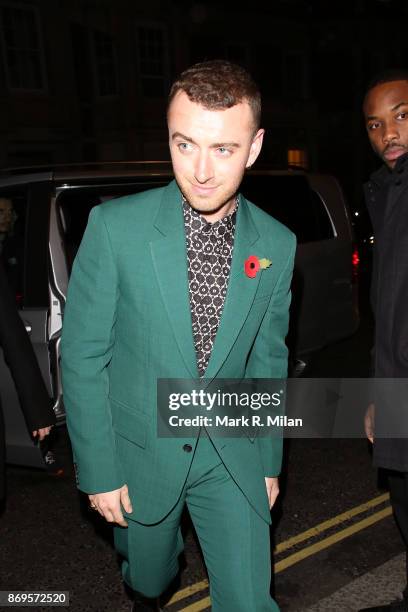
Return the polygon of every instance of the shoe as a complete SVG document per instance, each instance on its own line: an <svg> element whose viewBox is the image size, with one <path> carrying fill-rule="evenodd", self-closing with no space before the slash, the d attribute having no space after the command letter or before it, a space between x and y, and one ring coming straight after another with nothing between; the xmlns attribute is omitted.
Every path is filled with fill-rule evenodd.
<svg viewBox="0 0 408 612"><path fill-rule="evenodd" d="M131 607L131 612L163 612L163 610L160 606L159 598L151 599L147 599L140 595L135 593L134 600Z"/></svg>
<svg viewBox="0 0 408 612"><path fill-rule="evenodd" d="M404 599L398 599L388 604L379 606L366 608L359 610L359 612L408 612L408 601Z"/></svg>

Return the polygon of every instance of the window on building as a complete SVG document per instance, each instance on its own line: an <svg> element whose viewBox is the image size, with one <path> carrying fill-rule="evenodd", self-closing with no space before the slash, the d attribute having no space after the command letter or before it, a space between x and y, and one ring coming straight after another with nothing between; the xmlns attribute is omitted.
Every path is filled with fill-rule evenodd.
<svg viewBox="0 0 408 612"><path fill-rule="evenodd" d="M142 26L137 28L138 54L138 61L141 86L143 94L149 97L160 97L166 92L168 83L168 66L167 62L168 54L166 33L163 27Z"/></svg>
<svg viewBox="0 0 408 612"><path fill-rule="evenodd" d="M100 96L111 96L117 94L117 76L115 52L112 36L104 32L98 31L94 31L93 41L94 45L94 50L95 66L97 90Z"/></svg>
<svg viewBox="0 0 408 612"><path fill-rule="evenodd" d="M14 7L5 5L0 8L5 65L9 88L17 90L45 90L45 77L41 34L38 17L35 9L31 7Z"/></svg>
<svg viewBox="0 0 408 612"><path fill-rule="evenodd" d="M310 65L313 76L314 99L317 101L319 111L326 113L334 109L337 111L349 111L353 102L353 98L352 94L355 89L354 74L353 65L354 67L353 53L345 48L340 49L321 49L318 54L314 57ZM333 92L335 92L335 103L333 99Z"/></svg>
<svg viewBox="0 0 408 612"><path fill-rule="evenodd" d="M305 60L303 55L299 53L290 53L285 56L284 64L285 78L285 94L287 99L296 101L305 99Z"/></svg>
<svg viewBox="0 0 408 612"><path fill-rule="evenodd" d="M308 168L308 159L306 150L302 149L288 149L288 153L287 160L289 166L294 166L306 169Z"/></svg>
<svg viewBox="0 0 408 612"><path fill-rule="evenodd" d="M252 72L256 80L260 87L262 94L278 100L282 97L283 81L283 57L282 50L279 46L263 42L259 42L254 45L252 49Z"/></svg>
<svg viewBox="0 0 408 612"><path fill-rule="evenodd" d="M75 73L76 81L76 94L81 104L90 104L94 96L94 81L92 71L92 56L88 31L86 27L78 23L71 23L71 39Z"/></svg>

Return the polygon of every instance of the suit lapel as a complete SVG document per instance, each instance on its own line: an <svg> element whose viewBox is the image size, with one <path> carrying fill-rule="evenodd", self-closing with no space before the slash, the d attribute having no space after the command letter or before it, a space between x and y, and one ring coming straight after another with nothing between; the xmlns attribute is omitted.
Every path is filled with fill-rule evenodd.
<svg viewBox="0 0 408 612"><path fill-rule="evenodd" d="M181 194L174 180L168 185L163 194L161 205L154 224L161 234L159 238L150 243L154 268L162 296L176 340L187 367L193 378L198 378L191 318L184 223L181 201ZM254 251L254 245L260 236L253 222L245 199L240 196L230 277L223 311L205 377L214 379L226 359L250 311L262 273L253 278L247 277L244 271L244 262L252 254L262 257L266 255Z"/></svg>
<svg viewBox="0 0 408 612"><path fill-rule="evenodd" d="M260 271L255 278L250 278L245 274L244 267L245 260L251 255L256 255L263 258L265 254L254 252L254 246L259 237L258 232L252 220L247 203L241 195L238 210L231 269L227 293L219 327L217 333L205 377L211 379L215 377L226 359L249 313L261 276Z"/></svg>
<svg viewBox="0 0 408 612"><path fill-rule="evenodd" d="M197 378L196 356L194 346L189 298L189 293L186 246L181 194L174 180L165 189L159 211L155 221L155 226L161 233L160 238L150 243L154 267L161 293L177 343L186 364L193 378Z"/></svg>

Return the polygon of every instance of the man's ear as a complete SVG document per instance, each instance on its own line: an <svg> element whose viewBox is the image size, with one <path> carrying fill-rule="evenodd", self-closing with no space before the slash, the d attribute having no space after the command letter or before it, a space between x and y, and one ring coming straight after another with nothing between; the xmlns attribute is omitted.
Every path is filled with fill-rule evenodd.
<svg viewBox="0 0 408 612"><path fill-rule="evenodd" d="M246 168L248 168L252 166L258 157L262 147L263 139L265 131L264 129L259 129L254 136L251 144L249 156L247 161Z"/></svg>

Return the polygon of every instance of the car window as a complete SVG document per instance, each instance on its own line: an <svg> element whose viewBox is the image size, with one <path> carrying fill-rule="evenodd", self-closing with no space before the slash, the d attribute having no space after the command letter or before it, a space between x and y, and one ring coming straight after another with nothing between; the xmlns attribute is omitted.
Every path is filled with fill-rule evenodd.
<svg viewBox="0 0 408 612"><path fill-rule="evenodd" d="M305 176L289 175L263 175L249 174L244 177L241 191L246 198L267 212L288 227L296 236L299 244L333 238L334 234L332 225L326 209L319 195L311 189Z"/></svg>
<svg viewBox="0 0 408 612"><path fill-rule="evenodd" d="M9 282L16 296L17 303L21 308L24 304L25 249L27 210L27 192L21 189L17 190L8 189L6 190L0 190L0 252Z"/></svg>
<svg viewBox="0 0 408 612"><path fill-rule="evenodd" d="M289 175L258 175L254 174L245 176L241 190L244 196L287 226L296 234L299 243L304 243L333 238L334 234L331 222L326 209L319 195L311 189L305 176ZM58 193L57 202L69 272L86 227L90 210L100 203L126 195L139 192L157 186L168 184L169 178L157 177L150 177L132 183L76 186L61 189Z"/></svg>
<svg viewBox="0 0 408 612"><path fill-rule="evenodd" d="M162 186L167 184L170 180L157 177L142 182L111 185L85 186L66 188L60 191L57 199L57 203L62 231L69 272L71 271L72 265L86 227L89 214L92 208L106 201L152 188Z"/></svg>

